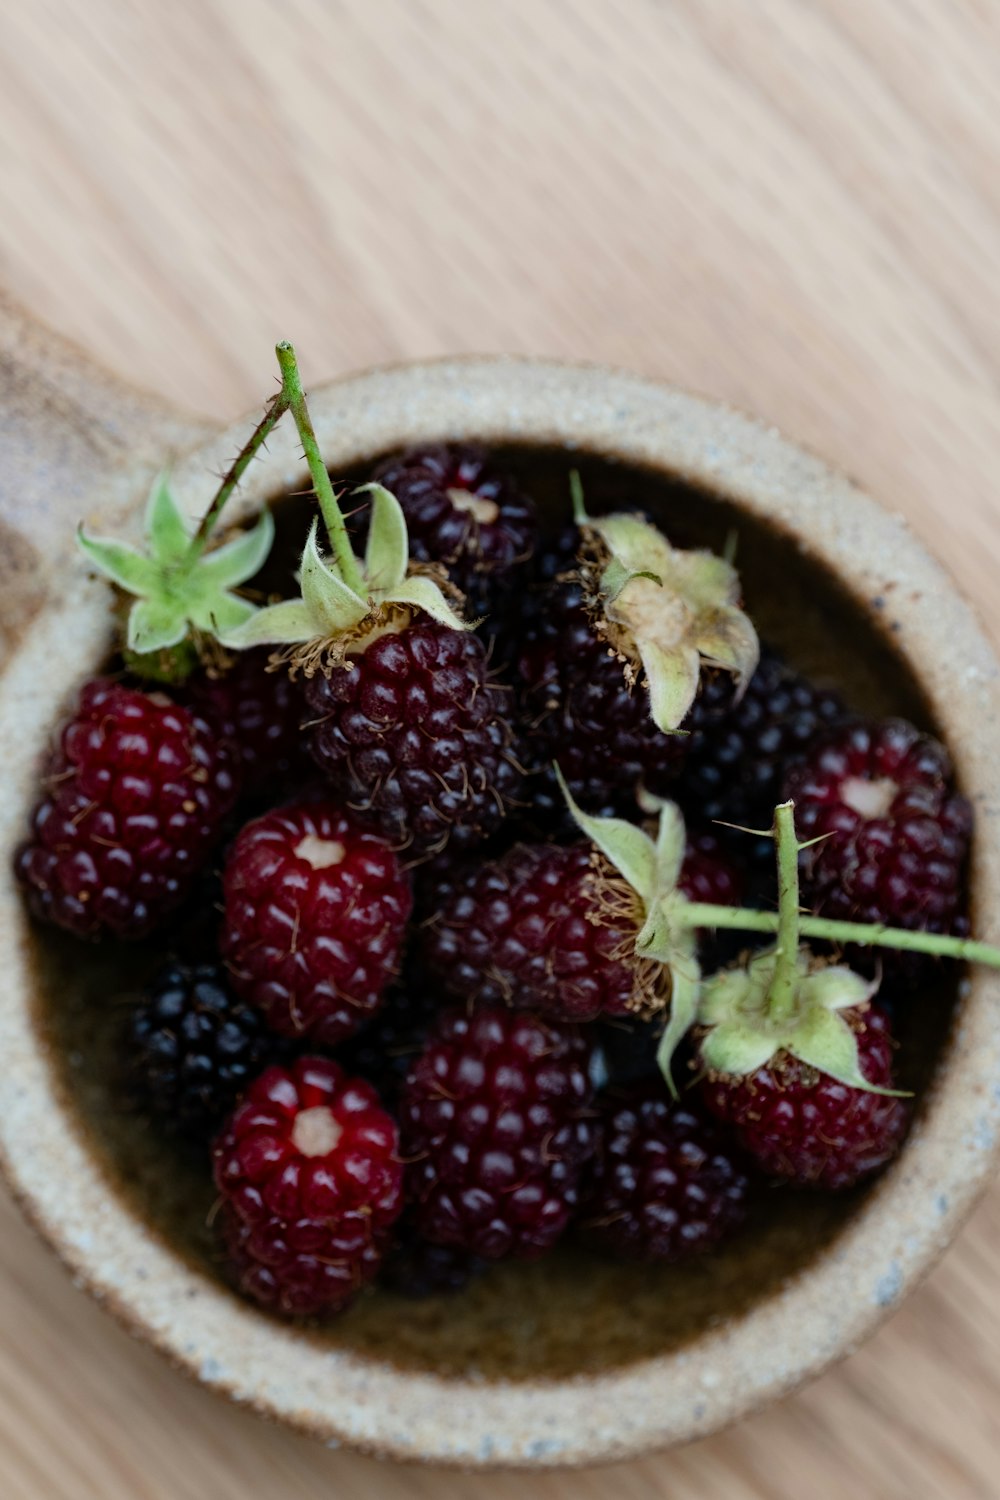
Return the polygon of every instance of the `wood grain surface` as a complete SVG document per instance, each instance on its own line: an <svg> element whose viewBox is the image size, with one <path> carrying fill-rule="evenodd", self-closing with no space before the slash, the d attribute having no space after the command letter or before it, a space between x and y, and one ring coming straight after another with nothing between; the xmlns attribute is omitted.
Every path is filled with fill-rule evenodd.
<svg viewBox="0 0 1000 1500"><path fill-rule="evenodd" d="M118 372L221 421L270 392L274 338L292 337L313 380L382 361L463 350L536 352L620 363L747 406L841 464L888 504L906 513L962 582L1000 640L1000 275L1000 4L995 0L314 0L33 0L1 0L4 61L0 91L0 283ZM803 1393L725 1434L671 1455L580 1476L464 1476L373 1465L266 1426L185 1383L82 1298L5 1202L0 1208L0 1495L5 1500L304 1500L360 1494L382 1500L596 1499L745 1500L1000 1496L1000 1191L982 1206L942 1266L865 1349Z"/></svg>

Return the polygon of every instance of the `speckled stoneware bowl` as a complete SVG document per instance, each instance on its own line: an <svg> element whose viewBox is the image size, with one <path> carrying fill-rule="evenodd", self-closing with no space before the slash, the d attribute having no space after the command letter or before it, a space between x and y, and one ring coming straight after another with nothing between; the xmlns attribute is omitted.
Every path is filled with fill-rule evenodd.
<svg viewBox="0 0 1000 1500"><path fill-rule="evenodd" d="M9 852L20 837L43 750L65 701L107 654L111 633L108 595L72 554L71 527L83 515L98 528L136 530L151 474L171 458L180 498L197 513L249 424L211 433L123 388L9 309L0 312L0 626L3 630L0 742L5 789L0 810L0 1143L9 1180L34 1223L80 1281L130 1328L207 1386L320 1438L388 1456L467 1465L554 1465L616 1459L701 1436L792 1389L859 1344L906 1294L951 1239L994 1168L1000 1115L1000 975L981 971L922 997L902 1026L901 1072L920 1097L916 1124L900 1159L871 1189L838 1200L774 1193L759 1221L715 1258L690 1268L628 1268L567 1250L532 1266L503 1266L454 1299L410 1304L378 1291L322 1333L284 1327L237 1300L223 1285L206 1230L212 1188L115 1104L110 1057L117 1005L150 955L107 957L29 926L9 876ZM313 392L313 411L323 452L337 474L347 474L399 444L455 436L497 444L554 513L563 507L570 454L595 499L622 493L658 511L675 535L718 544L735 525L750 610L799 665L838 677L858 707L902 711L945 734L977 812L972 915L977 932L996 940L1000 890L996 821L997 665L964 601L902 523L820 462L747 417L646 380L607 370L503 359L468 359L373 372ZM305 470L286 425L246 485L245 507L305 485Z"/></svg>

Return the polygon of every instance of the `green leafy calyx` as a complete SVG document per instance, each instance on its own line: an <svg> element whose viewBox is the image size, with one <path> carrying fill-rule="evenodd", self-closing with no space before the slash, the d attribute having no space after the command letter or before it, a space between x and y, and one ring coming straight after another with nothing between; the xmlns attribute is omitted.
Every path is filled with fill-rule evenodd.
<svg viewBox="0 0 1000 1500"><path fill-rule="evenodd" d="M325 556L320 550L317 520L312 526L303 552L299 576L300 596L265 607L221 637L225 646L239 650L261 645L304 647L302 661L336 657L338 643L342 648L363 637L367 630L374 632L403 611L421 610L446 627L461 630L469 628L446 598L439 583L429 575L410 572L408 538L405 518L397 499L381 485L371 484L357 492L372 495L371 519L364 560L353 558L354 570L347 570L335 557ZM347 571L356 574L360 588L344 576Z"/></svg>
<svg viewBox="0 0 1000 1500"><path fill-rule="evenodd" d="M684 551L674 548L658 529L640 517L621 513L595 519L583 518L577 506L577 518L599 542L595 591L602 618L600 626L633 675L642 672L649 695L651 717L664 733L679 729L696 697L703 665L731 673L740 691L750 679L759 661L759 641L750 619L739 606L741 584L730 562L708 551Z"/></svg>
<svg viewBox="0 0 1000 1500"><path fill-rule="evenodd" d="M196 633L220 637L244 624L254 615L256 607L233 591L257 573L269 554L275 529L269 512L263 512L254 527L208 552L197 534L190 529L173 496L166 475L161 475L153 486L147 510L145 550L115 540L88 536L81 527L77 537L81 549L95 566L135 600L128 612L125 645L128 652L137 656L171 651Z"/></svg>

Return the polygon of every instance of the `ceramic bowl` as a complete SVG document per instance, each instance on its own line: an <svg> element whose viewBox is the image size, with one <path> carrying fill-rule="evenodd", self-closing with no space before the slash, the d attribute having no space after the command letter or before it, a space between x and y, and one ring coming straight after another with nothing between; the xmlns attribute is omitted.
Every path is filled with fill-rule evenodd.
<svg viewBox="0 0 1000 1500"><path fill-rule="evenodd" d="M133 1331L206 1386L326 1441L397 1458L477 1466L543 1466L619 1459L705 1435L793 1389L857 1346L916 1284L953 1236L994 1169L1000 1113L1000 976L983 971L941 984L903 1024L903 1070L919 1089L918 1117L901 1157L870 1190L839 1200L788 1195L724 1254L689 1270L626 1268L569 1251L533 1266L505 1266L456 1299L411 1304L378 1292L321 1335L282 1326L234 1298L220 1279L203 1233L211 1189L175 1170L157 1142L116 1108L108 1082L109 1015L135 961L80 948L29 925L9 875L9 854L21 835L43 752L65 701L109 652L109 597L72 554L71 527L84 515L96 529L135 532L151 475L169 458L182 502L196 514L250 423L211 433L121 386L8 309L0 311L0 424L6 456L0 481L1 762L5 781L0 816L0 1147L8 1180L32 1221L79 1282ZM581 464L589 494L626 493L656 508L679 534L718 542L735 527L751 610L801 665L837 675L861 706L905 712L945 734L978 819L971 871L975 930L996 940L1000 885L996 824L997 665L966 602L901 522L815 458L747 416L630 374L537 361L485 358L403 366L354 376L313 392L314 421L326 460L341 475L402 444L451 436L494 444L532 479L550 510L563 505L568 464ZM251 472L242 506L304 487L304 467L288 427Z"/></svg>

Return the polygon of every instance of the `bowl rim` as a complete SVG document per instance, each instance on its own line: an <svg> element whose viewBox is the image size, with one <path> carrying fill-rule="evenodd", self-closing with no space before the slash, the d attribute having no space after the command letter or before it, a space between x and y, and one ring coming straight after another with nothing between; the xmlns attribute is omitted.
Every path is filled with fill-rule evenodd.
<svg viewBox="0 0 1000 1500"><path fill-rule="evenodd" d="M678 1350L596 1375L507 1383L400 1370L348 1350L321 1348L241 1303L151 1236L128 1204L114 1196L59 1085L34 1019L29 932L6 859L0 887L0 966L9 977L0 1014L0 1166L26 1214L82 1284L128 1328L208 1387L327 1442L389 1457L472 1467L539 1467L612 1461L704 1436L812 1378L867 1337L936 1261L990 1179L1000 1153L1000 974L979 970L967 978L947 1050L905 1151L828 1249L763 1303ZM476 356L395 365L341 378L313 390L310 406L326 463L337 470L406 444L448 437L583 451L665 472L720 495L797 539L801 548L835 573L879 630L891 628L939 720L948 723L960 781L977 808L971 884L977 930L1000 908L1000 852L986 836L1000 804L991 788L1000 667L968 603L903 522L818 458L748 415L656 380L605 367L507 356ZM53 698L66 699L108 644L111 617L105 592L80 563L10 657L0 680L0 753L8 770L8 794L0 811L0 848L14 847L53 718ZM207 502L213 477L256 418L235 423L181 458L173 470L176 493L192 515ZM302 456L287 426L275 434L267 461L251 468L240 502L242 512L303 481ZM114 522L133 524L143 496L132 493L130 514Z"/></svg>

